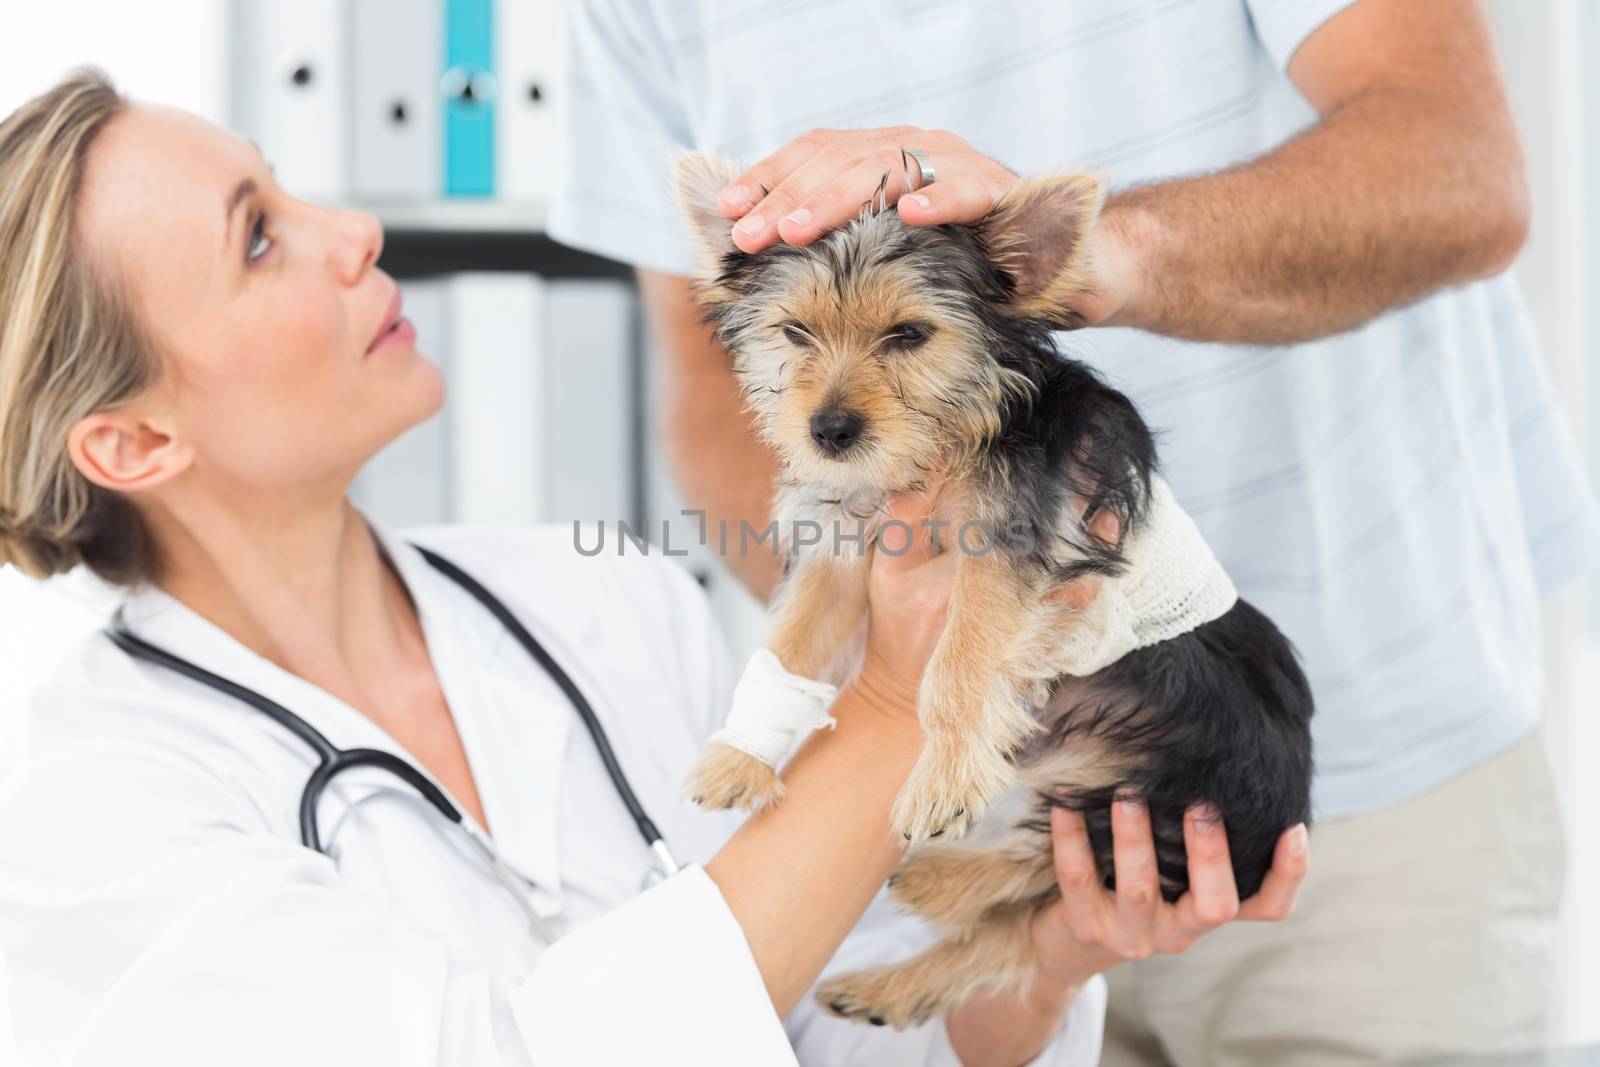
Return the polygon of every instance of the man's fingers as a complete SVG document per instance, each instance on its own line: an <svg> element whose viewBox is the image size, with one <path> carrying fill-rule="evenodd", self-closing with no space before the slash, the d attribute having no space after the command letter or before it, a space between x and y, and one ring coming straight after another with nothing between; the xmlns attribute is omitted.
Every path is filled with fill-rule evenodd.
<svg viewBox="0 0 1600 1067"><path fill-rule="evenodd" d="M1286 918L1293 910L1295 899L1308 870L1309 862L1308 834L1304 824L1298 824L1283 832L1276 846L1272 866L1257 893L1241 904L1237 918L1272 921Z"/></svg>
<svg viewBox="0 0 1600 1067"><path fill-rule="evenodd" d="M778 234L789 244L802 245L854 219L865 205L875 200L881 187L887 204L893 204L907 188L897 163L886 162L887 155L898 155L892 152L862 159L807 196L778 222Z"/></svg>
<svg viewBox="0 0 1600 1067"><path fill-rule="evenodd" d="M1112 806L1113 853L1115 869L1115 909L1118 923L1126 940L1123 948L1135 958L1151 951L1150 936L1154 929L1156 913L1163 904L1148 809L1136 795L1118 795Z"/></svg>
<svg viewBox="0 0 1600 1067"><path fill-rule="evenodd" d="M919 226L952 223L969 223L979 221L993 208L998 195L989 182L976 174L958 173L941 178L935 164L935 182L899 199L897 210L908 225ZM947 166L954 168L956 161L952 159ZM935 157L929 153L930 163L935 163Z"/></svg>
<svg viewBox="0 0 1600 1067"><path fill-rule="evenodd" d="M1054 805L1051 809L1051 821L1054 868L1066 914L1072 916L1080 931L1091 924L1106 908L1106 895L1101 884L1085 821L1081 813Z"/></svg>
<svg viewBox="0 0 1600 1067"><path fill-rule="evenodd" d="M733 226L732 233L735 244L747 253L758 252L780 239L779 223L781 219L818 190L836 182L847 166L838 151L820 151L802 163L773 187Z"/></svg>
<svg viewBox="0 0 1600 1067"><path fill-rule="evenodd" d="M793 139L747 169L727 185L719 194L719 209L730 218L740 218L763 199L767 194L808 160L814 157L837 131L817 129Z"/></svg>
<svg viewBox="0 0 1600 1067"><path fill-rule="evenodd" d="M1239 912L1239 900L1225 830L1217 813L1210 805L1198 805L1186 812L1184 828L1189 884L1189 890L1177 903L1179 924L1187 936L1194 937L1232 919Z"/></svg>
<svg viewBox="0 0 1600 1067"><path fill-rule="evenodd" d="M1088 525L1089 532L1100 540L1108 544L1117 545L1120 541L1121 523L1116 513L1107 508L1102 508L1095 515Z"/></svg>

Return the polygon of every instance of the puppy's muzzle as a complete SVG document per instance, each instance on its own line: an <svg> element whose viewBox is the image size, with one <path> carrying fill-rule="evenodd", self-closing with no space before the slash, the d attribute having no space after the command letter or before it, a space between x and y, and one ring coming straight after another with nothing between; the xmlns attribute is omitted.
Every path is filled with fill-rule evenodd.
<svg viewBox="0 0 1600 1067"><path fill-rule="evenodd" d="M810 421L810 431L812 439L823 453L831 457L839 457L853 447L860 439L865 422L862 416L854 412L837 408L828 408L814 414Z"/></svg>

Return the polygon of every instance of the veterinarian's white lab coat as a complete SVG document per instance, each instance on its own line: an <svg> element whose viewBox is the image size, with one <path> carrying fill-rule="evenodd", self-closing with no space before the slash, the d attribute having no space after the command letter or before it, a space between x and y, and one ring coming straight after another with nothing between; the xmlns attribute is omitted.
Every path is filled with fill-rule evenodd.
<svg viewBox="0 0 1600 1067"><path fill-rule="evenodd" d="M14 1022L23 1063L352 1065L594 1065L956 1064L942 1020L904 1033L827 1018L808 997L784 1024L773 1011L740 928L702 866L741 821L736 813L704 814L678 798L680 780L726 709L733 671L701 590L677 563L655 555L580 557L567 527L515 532L443 529L413 535L477 577L515 610L589 696L638 795L687 869L642 894L640 881L651 860L569 702L496 620L395 534L378 532L418 605L430 653L465 747L493 836L512 869L552 894L572 932L544 951L507 893L439 815L381 770L359 769L337 778L321 805L321 825L338 863L300 845L296 806L314 761L306 745L256 711L168 671L133 661L100 635L78 647L52 682L29 700L0 794L0 938L9 971ZM256 655L165 594L146 590L127 600L133 632L282 703L326 734L337 747L399 748L371 719ZM927 931L879 899L829 970L903 958L931 940ZM1041 1065L1096 1062L1105 995L1098 980L1078 1002Z"/></svg>

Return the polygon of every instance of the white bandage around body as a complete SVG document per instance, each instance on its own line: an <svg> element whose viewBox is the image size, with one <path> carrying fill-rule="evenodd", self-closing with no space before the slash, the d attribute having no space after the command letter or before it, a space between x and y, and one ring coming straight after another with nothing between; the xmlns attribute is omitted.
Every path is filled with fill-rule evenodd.
<svg viewBox="0 0 1600 1067"><path fill-rule="evenodd" d="M789 754L799 736L813 729L836 726L836 720L825 712L837 695L837 687L788 672L771 650L762 647L753 654L734 690L731 709L722 728L711 736L708 743L727 745L750 754L775 769Z"/></svg>
<svg viewBox="0 0 1600 1067"><path fill-rule="evenodd" d="M1188 632L1227 613L1238 599L1235 588L1191 518L1179 506L1163 479L1153 476L1150 508L1145 520L1123 546L1128 565L1121 576L1103 580L1097 597L1071 625L1060 662L1065 673L1077 676L1092 674L1130 652Z"/></svg>

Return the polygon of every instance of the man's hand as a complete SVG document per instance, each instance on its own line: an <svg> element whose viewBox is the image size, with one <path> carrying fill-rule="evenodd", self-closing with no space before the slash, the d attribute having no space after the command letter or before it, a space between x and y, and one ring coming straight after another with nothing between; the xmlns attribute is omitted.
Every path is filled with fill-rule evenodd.
<svg viewBox="0 0 1600 1067"><path fill-rule="evenodd" d="M949 1038L962 1063L977 1067L1030 1061L1047 1044L1080 991L1093 976L1123 962L1153 954L1185 952L1200 936L1234 919L1282 919L1289 914L1308 867L1307 831L1303 823L1283 832L1277 844L1273 864L1259 892L1240 905L1223 826L1200 807L1188 811L1184 828L1191 889L1172 905L1162 901L1148 813L1141 804L1118 801L1112 811L1116 892L1103 889L1082 815L1059 808L1052 811L1054 861L1061 897L1033 915L1032 931L1036 960L1035 978L1025 998L1010 994L977 994L946 1016Z"/></svg>
<svg viewBox="0 0 1600 1067"><path fill-rule="evenodd" d="M732 229L734 243L745 252L757 252L780 240L801 246L854 218L865 203L877 196L881 184L888 204L897 204L902 218L911 226L976 221L984 216L1019 177L1008 168L975 150L962 138L950 132L901 126L866 130L813 130L791 141L745 171L722 191L719 205L727 218L740 220ZM937 180L922 188L916 159L903 155L904 148L924 152Z"/></svg>
<svg viewBox="0 0 1600 1067"><path fill-rule="evenodd" d="M1307 830L1300 823L1281 834L1272 867L1258 892L1242 905L1238 898L1224 827L1214 813L1199 805L1187 812L1184 828L1190 887L1174 904L1162 899L1148 811L1136 801L1118 800L1112 807L1116 891L1102 887L1082 814L1058 808L1051 810L1055 865L1061 897L1034 915L1033 930L1040 982L1066 992L1082 986L1090 977L1122 962L1155 954L1185 952L1200 936L1233 919L1279 920L1289 915L1308 866Z"/></svg>
<svg viewBox="0 0 1600 1067"><path fill-rule="evenodd" d="M734 224L731 231L735 245L747 253L759 251L781 240L800 247L856 217L862 206L882 192L907 224L915 226L977 222L990 212L1019 177L952 132L899 126L864 130L815 130L796 138L742 173L720 192L719 208ZM1121 226L1106 226L1093 237L1091 286L1072 307L1087 325L1116 325L1119 313L1133 305L1143 273L1134 259L1135 244ZM922 187L918 162L904 153L915 148L925 154L937 180Z"/></svg>

